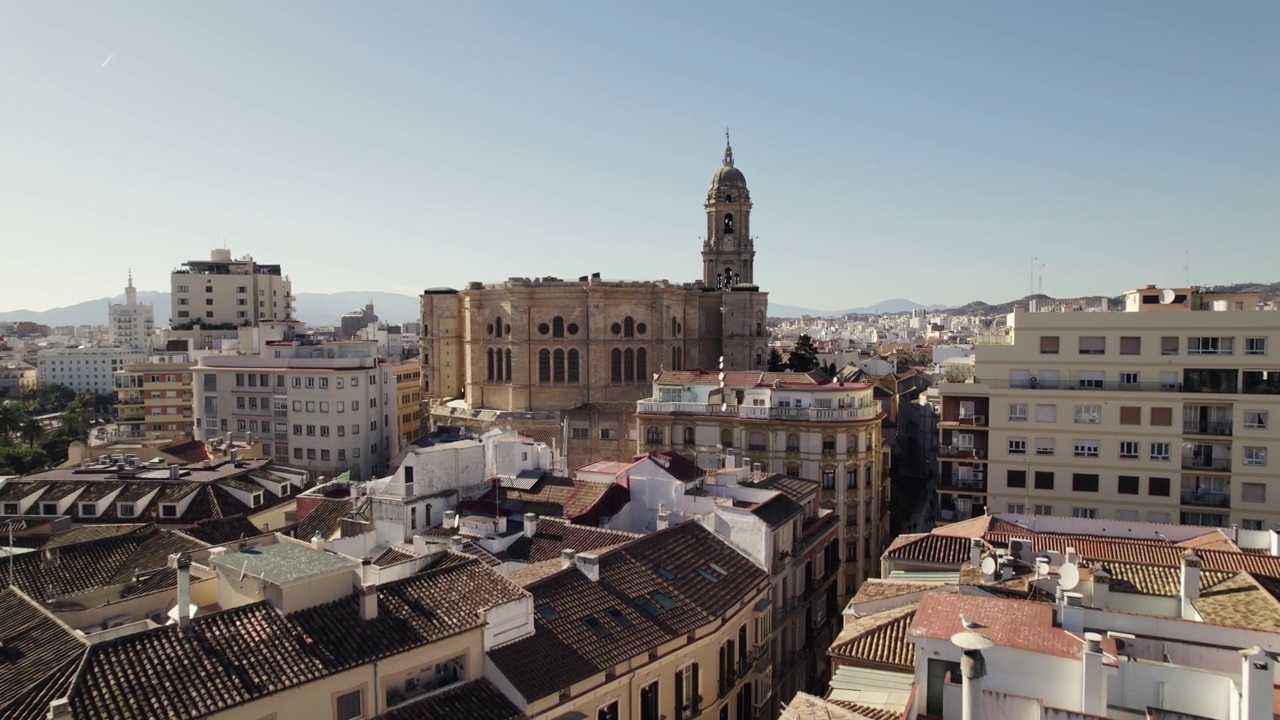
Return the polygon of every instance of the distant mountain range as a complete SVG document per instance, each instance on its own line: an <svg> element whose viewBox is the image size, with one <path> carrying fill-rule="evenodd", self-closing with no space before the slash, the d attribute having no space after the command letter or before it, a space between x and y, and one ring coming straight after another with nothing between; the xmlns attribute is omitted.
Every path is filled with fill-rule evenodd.
<svg viewBox="0 0 1280 720"><path fill-rule="evenodd" d="M806 315L817 317L843 316L853 314L880 314L906 312L922 307L930 311L947 309L947 305L923 305L914 301L902 298L893 298L869 306L833 311L778 304L771 304L769 308L770 317L787 318L797 318Z"/></svg>

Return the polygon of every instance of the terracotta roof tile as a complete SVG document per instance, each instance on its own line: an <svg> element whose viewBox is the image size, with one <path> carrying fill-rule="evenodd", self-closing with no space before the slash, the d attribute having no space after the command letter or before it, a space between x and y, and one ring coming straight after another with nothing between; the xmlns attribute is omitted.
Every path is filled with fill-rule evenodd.
<svg viewBox="0 0 1280 720"><path fill-rule="evenodd" d="M923 534L900 544L896 540L884 554L885 559L903 560L944 565L957 565L968 561L970 552L970 538L930 534Z"/></svg>
<svg viewBox="0 0 1280 720"><path fill-rule="evenodd" d="M778 528L795 518L803 514L804 508L783 494L780 493L774 497L752 508L750 512L759 518L772 528Z"/></svg>
<svg viewBox="0 0 1280 720"><path fill-rule="evenodd" d="M264 533L243 515L236 515L225 518L210 518L197 521L193 526L180 530L183 534L210 545L219 545L235 541L243 537L255 537Z"/></svg>
<svg viewBox="0 0 1280 720"><path fill-rule="evenodd" d="M945 584L938 582L912 582L874 578L868 578L859 588L849 605L854 605L916 593L920 593L940 587Z"/></svg>
<svg viewBox="0 0 1280 720"><path fill-rule="evenodd" d="M1113 591L1158 596L1176 596L1180 595L1181 579L1181 567L1166 567L1131 563L1109 562L1103 565L1111 576L1110 586ZM1231 578L1235 573L1208 570L1200 573L1200 587L1201 591Z"/></svg>
<svg viewBox="0 0 1280 720"><path fill-rule="evenodd" d="M166 568L169 554L206 547L203 543L173 531L159 529L149 525L138 526L130 533L53 549L56 556L44 549L39 552L21 554L14 558L14 584L33 597L47 602L95 589L131 583L137 575Z"/></svg>
<svg viewBox="0 0 1280 720"><path fill-rule="evenodd" d="M1045 603L952 593L929 593L922 597L915 619L908 631L909 636L946 640L965 629L959 618L963 616L982 625L981 633L989 638L998 646L1074 659L1080 656L1081 642L1069 633L1053 626L1053 607Z"/></svg>
<svg viewBox="0 0 1280 720"><path fill-rule="evenodd" d="M531 564L553 559L559 559L563 549L571 549L581 552L595 550L628 542L640 536L636 534L574 524L558 518L542 518L537 521L535 538L519 537L499 559L517 561Z"/></svg>
<svg viewBox="0 0 1280 720"><path fill-rule="evenodd" d="M777 491L794 501L802 505L807 505L809 501L819 490L819 485L817 481L788 476L780 474L772 474L758 481L741 482L741 486Z"/></svg>
<svg viewBox="0 0 1280 720"><path fill-rule="evenodd" d="M611 483L598 483L553 476L547 476L529 490L506 488L501 489L501 504L504 510L517 514L532 512L540 516L561 517L571 520L588 513L596 506L606 500L607 495L620 493L624 498L621 506L629 495L624 487ZM486 507L491 509L494 505L493 492L492 488L475 503L476 508Z"/></svg>
<svg viewBox="0 0 1280 720"><path fill-rule="evenodd" d="M0 672L0 717L16 720L44 720L51 701L66 695L73 681L75 672L88 649L87 643L76 636L74 632L39 608L32 600L11 588L0 590Z"/></svg>
<svg viewBox="0 0 1280 720"><path fill-rule="evenodd" d="M1276 632L1280 632L1280 600L1276 599L1280 591L1280 579L1263 576L1254 577L1246 573L1238 573L1221 582L1201 591L1200 597L1192 601L1192 605L1206 623Z"/></svg>
<svg viewBox="0 0 1280 720"><path fill-rule="evenodd" d="M410 561L420 557L413 553L394 547L389 547L371 561L374 566L383 567Z"/></svg>
<svg viewBox="0 0 1280 720"><path fill-rule="evenodd" d="M839 707L850 711L867 720L900 720L903 716L902 712L886 708L866 705L846 701L832 700L831 703Z"/></svg>
<svg viewBox="0 0 1280 720"><path fill-rule="evenodd" d="M914 667L915 655L914 645L907 640L907 631L915 616L919 603L913 603L845 621L845 626L830 647L829 654L878 666L889 666L907 669Z"/></svg>
<svg viewBox="0 0 1280 720"><path fill-rule="evenodd" d="M468 720L520 720L525 717L492 683L485 679L479 679L432 695L419 701L396 708L378 717L382 720L454 720L464 718Z"/></svg>
<svg viewBox="0 0 1280 720"><path fill-rule="evenodd" d="M296 538L310 541L318 532L324 540L332 537L340 529L343 519L349 517L352 511L352 502L348 499L333 499L325 498L315 505L306 515L298 521L294 534Z"/></svg>
<svg viewBox="0 0 1280 720"><path fill-rule="evenodd" d="M863 720L862 716L841 704L805 693L800 691L789 701L778 720Z"/></svg>

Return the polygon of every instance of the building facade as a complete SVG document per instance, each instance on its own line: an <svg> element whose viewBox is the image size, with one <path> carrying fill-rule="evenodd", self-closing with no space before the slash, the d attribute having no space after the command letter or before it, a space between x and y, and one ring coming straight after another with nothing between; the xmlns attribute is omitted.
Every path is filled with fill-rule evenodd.
<svg viewBox="0 0 1280 720"><path fill-rule="evenodd" d="M191 260L171 274L171 326L176 330L190 330L196 325L206 328L233 328L265 321L289 321L293 319L294 303L290 279L282 274L281 265L258 264L249 254L235 260L228 249L213 249L209 260Z"/></svg>
<svg viewBox="0 0 1280 720"><path fill-rule="evenodd" d="M117 434L120 438L137 439L157 439L193 434L194 422L192 380L192 364L186 353L154 354L145 361L129 363L114 375L117 404Z"/></svg>
<svg viewBox="0 0 1280 720"><path fill-rule="evenodd" d="M834 382L819 374L742 372L664 371L654 380L651 397L637 404L637 449L672 449L694 459L701 467L718 467L731 460L759 470L820 482L822 507L835 509L841 519L840 542L844 573L839 590L842 599L853 593L864 579L875 575L888 532L889 486L881 430L883 413L870 384Z"/></svg>
<svg viewBox="0 0 1280 720"><path fill-rule="evenodd" d="M146 351L118 346L85 346L39 350L37 357L37 382L43 385L58 384L79 392L91 392L97 394L115 394L114 373L123 369L126 364L146 360Z"/></svg>
<svg viewBox="0 0 1280 720"><path fill-rule="evenodd" d="M1275 352L1280 336L1276 313L1258 310L1256 294L1224 295L1189 289L1160 290L1153 287L1126 293L1126 312L1013 312L1006 331L981 339L973 382L942 382L940 521L954 521L990 510L1263 529L1280 521L1274 498L1280 493L1272 461L1280 451L1280 441L1271 422L1280 412L1280 361Z"/></svg>
<svg viewBox="0 0 1280 720"><path fill-rule="evenodd" d="M130 274L125 293L125 303L109 303L108 314L108 322L109 338L113 343L136 350L149 351L151 347L151 336L154 329L153 307L149 304L142 304L137 301L137 293Z"/></svg>
<svg viewBox="0 0 1280 720"><path fill-rule="evenodd" d="M417 358L391 366L394 376L396 395L396 405L398 416L398 440L395 453L399 452L422 435L421 370Z"/></svg>
<svg viewBox="0 0 1280 720"><path fill-rule="evenodd" d="M396 389L389 362L377 356L375 344L364 340L318 343L292 335L292 324L274 324L257 328L242 328L240 350L203 355L194 368L195 438L209 440L230 435L233 439L262 439L264 456L305 467L316 473L332 475L349 471L353 480L368 480L385 472L398 439Z"/></svg>
<svg viewBox="0 0 1280 720"><path fill-rule="evenodd" d="M635 402L648 394L652 374L662 369L720 366L734 369L763 368L767 362L767 296L753 282L755 246L749 234L751 205L743 173L735 167L731 148L727 147L722 166L713 177L704 205L708 231L702 247L703 278L695 283L677 284L663 280L632 282L604 281L597 274L570 281L552 277L515 279L495 284L472 283L462 291L446 288L428 289L422 296L422 325L420 335L423 399L436 424L463 425L506 424L541 440L559 439L561 412L575 408L587 409L589 416L629 430ZM571 465L610 457L625 459L634 446L623 437L602 446L594 442L604 428L593 425L589 436L564 439Z"/></svg>
<svg viewBox="0 0 1280 720"><path fill-rule="evenodd" d="M0 398L16 398L26 391L34 389L37 385L37 368L20 360L0 363Z"/></svg>

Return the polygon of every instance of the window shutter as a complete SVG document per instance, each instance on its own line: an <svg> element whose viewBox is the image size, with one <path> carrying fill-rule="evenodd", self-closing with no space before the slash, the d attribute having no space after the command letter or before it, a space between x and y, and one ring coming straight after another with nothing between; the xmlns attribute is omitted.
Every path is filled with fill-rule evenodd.
<svg viewBox="0 0 1280 720"><path fill-rule="evenodd" d="M1136 336L1122 336L1120 339L1120 353L1124 355L1139 355L1141 351L1141 338Z"/></svg>
<svg viewBox="0 0 1280 720"><path fill-rule="evenodd" d="M1125 425L1141 425L1141 408L1137 406L1122 406L1120 409L1120 424Z"/></svg>
<svg viewBox="0 0 1280 720"><path fill-rule="evenodd" d="M691 687L693 696L690 700L691 704L696 708L699 704L700 691L699 684L699 678L700 676L698 663L693 663L691 667L692 677Z"/></svg>
<svg viewBox="0 0 1280 720"><path fill-rule="evenodd" d="M1172 408L1166 407L1154 407L1150 409L1151 425L1156 426L1172 426Z"/></svg>
<svg viewBox="0 0 1280 720"><path fill-rule="evenodd" d="M680 720L683 716L684 699L683 694L683 671L677 671L675 675L675 706L674 717Z"/></svg>

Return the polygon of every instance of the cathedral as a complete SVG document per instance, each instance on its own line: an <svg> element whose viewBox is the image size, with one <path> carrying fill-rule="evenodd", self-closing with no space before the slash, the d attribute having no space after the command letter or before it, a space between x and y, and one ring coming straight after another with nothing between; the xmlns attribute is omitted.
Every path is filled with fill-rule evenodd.
<svg viewBox="0 0 1280 720"><path fill-rule="evenodd" d="M421 295L421 342L422 396L433 427L511 428L563 449L571 468L598 460L625 460L634 455L634 403L651 395L652 376L661 369L697 368L764 369L768 357L767 296L753 282L755 246L750 233L752 204L744 174L735 166L732 148L727 141L722 165L713 175L704 205L707 225L702 248L702 279L680 285L666 280L630 281L602 280L598 274L568 280L555 277L514 278L498 283L471 282L465 289L430 288Z"/></svg>

